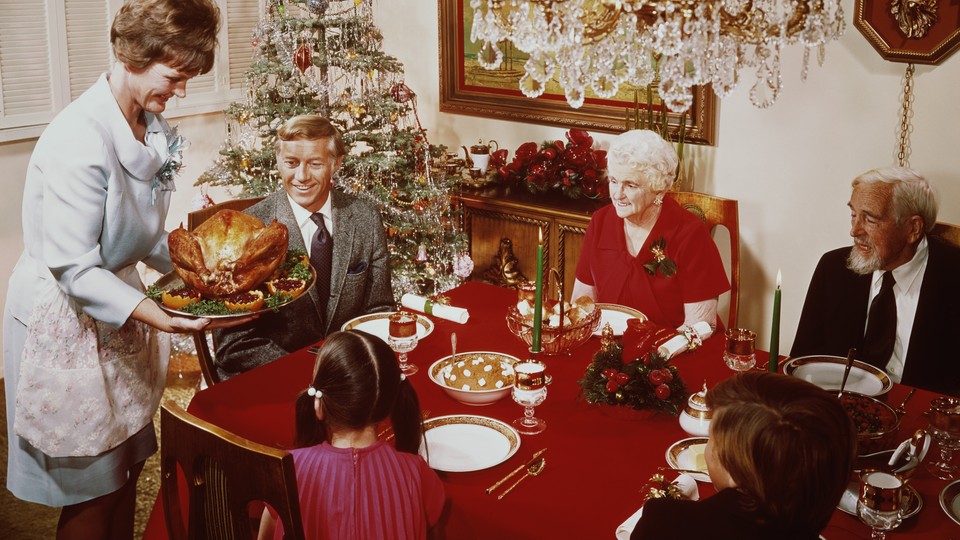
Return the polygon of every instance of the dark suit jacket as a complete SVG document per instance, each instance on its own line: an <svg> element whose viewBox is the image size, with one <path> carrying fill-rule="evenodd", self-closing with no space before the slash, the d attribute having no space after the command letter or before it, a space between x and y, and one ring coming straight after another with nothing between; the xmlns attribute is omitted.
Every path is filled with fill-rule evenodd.
<svg viewBox="0 0 960 540"><path fill-rule="evenodd" d="M714 540L773 540L806 539L814 540L819 536L815 533L806 534L796 531L782 531L760 525L756 513L744 509L742 503L743 497L737 490L729 488L720 491L714 495L701 501L677 500L665 498L651 499L646 502L640 519L631 535L631 540L707 539Z"/></svg>
<svg viewBox="0 0 960 540"><path fill-rule="evenodd" d="M371 205L353 196L335 189L331 191L334 240L330 295L327 299L318 299L316 288L312 287L307 295L282 308L277 313L267 312L250 324L213 332L216 345L215 361L220 376L225 379L272 361L291 352L317 342L352 318L368 313L393 310L395 305L391 289L390 271L384 230L378 210ZM307 251L285 191L280 190L245 211L267 223L276 220L288 227L289 234L289 248ZM321 320L327 323L321 327Z"/></svg>
<svg viewBox="0 0 960 540"><path fill-rule="evenodd" d="M960 355L954 339L960 324L960 249L937 238L928 236L929 256L920 291L916 314L906 355L902 383L942 393L960 396ZM791 353L793 357L817 354L846 356L850 347L862 348L871 280L871 275L859 276L845 267L851 247L829 251L821 259L811 280Z"/></svg>

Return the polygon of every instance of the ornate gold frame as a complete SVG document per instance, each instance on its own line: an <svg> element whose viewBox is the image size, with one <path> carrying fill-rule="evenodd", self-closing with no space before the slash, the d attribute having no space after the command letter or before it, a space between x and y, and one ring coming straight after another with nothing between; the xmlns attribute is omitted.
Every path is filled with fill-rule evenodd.
<svg viewBox="0 0 960 540"><path fill-rule="evenodd" d="M937 0L928 0L924 2L907 2L903 0L855 0L854 25L886 61L939 65L960 48L960 3ZM930 11L922 13L920 8L925 8Z"/></svg>
<svg viewBox="0 0 960 540"><path fill-rule="evenodd" d="M469 39L470 21L464 21L464 4L469 4L469 0L439 0L439 25L440 111L444 112L523 122L617 133L625 130L627 110L633 111L634 104L609 100L590 99L578 110L568 105L562 95L545 95L535 99L525 97L518 91L493 90L464 84L464 39ZM697 87L690 111L685 137L686 142L714 145L717 108L717 98L709 88ZM671 120L676 122L680 116L670 113ZM645 103L639 106L645 110Z"/></svg>

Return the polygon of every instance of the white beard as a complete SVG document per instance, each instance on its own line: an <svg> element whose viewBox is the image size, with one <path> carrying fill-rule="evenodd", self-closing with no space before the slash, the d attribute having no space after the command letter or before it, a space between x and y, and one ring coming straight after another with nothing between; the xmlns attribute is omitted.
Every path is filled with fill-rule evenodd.
<svg viewBox="0 0 960 540"><path fill-rule="evenodd" d="M855 245L849 255L846 262L846 267L855 273L861 275L866 275L880 269L882 262L875 250L870 257L862 255L857 249Z"/></svg>

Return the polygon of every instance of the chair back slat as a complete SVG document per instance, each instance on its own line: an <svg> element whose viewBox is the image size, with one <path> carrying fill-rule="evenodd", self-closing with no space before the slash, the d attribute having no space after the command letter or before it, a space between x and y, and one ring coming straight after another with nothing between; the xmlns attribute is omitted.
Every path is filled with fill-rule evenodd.
<svg viewBox="0 0 960 540"><path fill-rule="evenodd" d="M943 222L937 222L930 235L938 237L955 246L960 247L960 226Z"/></svg>
<svg viewBox="0 0 960 540"><path fill-rule="evenodd" d="M254 501L263 501L275 510L288 538L299 540L304 538L293 459L288 452L252 442L204 421L184 411L171 400L161 407L161 472L166 524L170 537L175 540L252 538L256 533L248 515L248 505ZM189 514L186 527L182 510L186 501L181 501L177 465L182 470L189 499Z"/></svg>
<svg viewBox="0 0 960 540"><path fill-rule="evenodd" d="M265 197L254 197L229 200L199 210L188 212L187 230L191 231L218 212L225 209L242 211L261 201ZM206 330L198 332L193 332L193 339L203 377L209 387L222 381L215 367L213 354L208 343Z"/></svg>
<svg viewBox="0 0 960 540"><path fill-rule="evenodd" d="M740 259L739 254L739 230L738 201L694 192L668 192L668 196L674 198L681 206L699 217L707 226L713 237L717 227L721 225L726 228L729 234L730 246L730 281L731 285L728 316L726 322L728 328L736 327L739 303Z"/></svg>

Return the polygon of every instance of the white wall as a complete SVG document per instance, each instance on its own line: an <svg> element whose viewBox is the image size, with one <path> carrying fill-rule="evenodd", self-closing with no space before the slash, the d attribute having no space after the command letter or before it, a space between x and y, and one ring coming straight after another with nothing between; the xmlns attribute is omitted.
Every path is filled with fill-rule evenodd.
<svg viewBox="0 0 960 540"><path fill-rule="evenodd" d="M764 349L769 339L773 292L778 268L783 271L781 339L781 354L790 351L808 283L820 255L827 250L849 244L848 200L850 180L867 169L894 164L901 83L906 65L884 61L852 25L853 2L844 2L848 25L844 38L828 47L824 67L812 62L806 82L800 82L801 50L789 50L783 57L783 89L779 101L765 111L750 105L746 85L720 103L718 142L715 147L692 147L693 189L740 201L741 264L740 325L757 331ZM564 129L504 122L438 112L439 101L438 42L427 37L437 35L438 3L420 0L380 0L376 6L376 17L385 37L384 49L405 63L408 84L418 95L418 107L430 141L455 146L472 143L479 137L496 139L501 146L513 150L523 142L563 137ZM960 150L956 126L960 120L960 54L937 67L916 66L911 165L938 186L941 196L940 220L960 224ZM594 137L604 142L610 137L599 134Z"/></svg>
<svg viewBox="0 0 960 540"><path fill-rule="evenodd" d="M744 86L720 104L718 139L716 147L693 147L685 157L693 167L693 189L740 200L741 246L741 326L756 330L763 348L769 338L773 288L778 267L783 273L782 353L790 350L808 282L819 256L826 250L849 244L847 203L850 179L867 169L894 164L901 81L905 65L883 61L850 23L853 5L847 1L848 28L844 39L829 46L824 67L811 66L806 83L799 81L801 52L793 49L784 55L784 89L778 102L766 111L754 108L747 99L748 87ZM383 33L385 51L399 58L406 66L406 82L417 94L419 115L431 141L454 147L492 138L511 151L524 142L563 137L563 129L439 113L438 3L426 0L379 0L375 6L377 22ZM960 151L956 127L960 121L960 60L956 56L938 67L918 66L915 78L916 96L913 124L911 164L938 186L941 194L940 220L960 224ZM0 303L6 298L6 279L22 249L20 217L23 178L34 141L0 143L0 169L5 188L0 207ZM184 221L194 194L193 181L212 161L225 135L221 114L180 119L181 132L192 142L167 224L171 228ZM210 193L217 202L229 196L221 191ZM605 142L610 137L599 133L595 138Z"/></svg>

